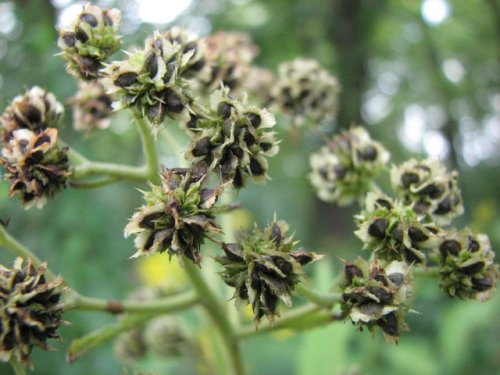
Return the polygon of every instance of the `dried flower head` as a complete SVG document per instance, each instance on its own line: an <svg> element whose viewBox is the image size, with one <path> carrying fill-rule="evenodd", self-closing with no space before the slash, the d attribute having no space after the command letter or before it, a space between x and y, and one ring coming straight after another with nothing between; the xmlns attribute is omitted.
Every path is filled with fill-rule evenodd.
<svg viewBox="0 0 500 375"><path fill-rule="evenodd" d="M265 110L245 105L229 97L229 90L224 87L210 95L209 113L202 115L194 115L186 126L196 134L185 155L187 159L208 166L208 170L216 170L224 182L230 181L236 189L243 187L249 175L256 179L265 179L268 167L267 157L274 156L278 151L278 143L274 137L275 133L269 130L275 125L274 116Z"/></svg>
<svg viewBox="0 0 500 375"><path fill-rule="evenodd" d="M178 357L187 355L193 350L192 343L184 325L182 324L182 320L169 316L163 316L150 321L144 328L144 338L148 351L157 356L163 358Z"/></svg>
<svg viewBox="0 0 500 375"><path fill-rule="evenodd" d="M28 129L34 132L39 132L51 127L58 127L62 118L64 111L62 104L56 98L53 94L35 85L23 95L15 97L11 103L0 117L0 122L2 125L2 141L4 145L8 143L12 137L14 131L20 129Z"/></svg>
<svg viewBox="0 0 500 375"><path fill-rule="evenodd" d="M47 199L65 188L67 184L67 178L70 173L66 149L58 147L56 143L58 133L57 129L49 128L40 132L35 133L27 129L16 130L8 144L3 148L0 162L7 170L4 176L10 183L9 195L19 194L25 209L31 208L34 204L39 209L45 204Z"/></svg>
<svg viewBox="0 0 500 375"><path fill-rule="evenodd" d="M220 186L213 189L203 188L201 184L202 180L197 171L186 169L164 169L161 174L162 186L151 185L151 191L143 193L146 203L133 215L125 229L125 236L136 235L135 244L137 251L132 257L167 251L170 256L178 255L181 262L183 255L198 265L201 259L200 252L200 247L206 238L211 238L220 232L220 227L215 223L214 206L224 187Z"/></svg>
<svg viewBox="0 0 500 375"><path fill-rule="evenodd" d="M256 227L252 233L242 235L236 243L223 244L224 255L215 258L225 268L221 273L223 279L227 285L235 288L234 297L237 306L251 304L254 315L254 319L257 324L265 315L272 324L276 316L279 316L279 305L280 299L285 305L290 307L292 303L291 298L296 284L300 282L303 274L302 266L320 258L317 254L300 250L293 250L295 243L292 236L288 236L288 225L282 221L273 221L262 230Z"/></svg>
<svg viewBox="0 0 500 375"><path fill-rule="evenodd" d="M34 346L48 350L47 339L58 338L57 330L62 323L61 316L63 310L60 300L64 290L60 287L62 279L47 282L44 275L46 263L36 270L29 260L23 268L21 258L17 258L12 269L0 265L0 361L7 361L12 357L25 364L30 365L29 356Z"/></svg>
<svg viewBox="0 0 500 375"><path fill-rule="evenodd" d="M79 83L79 89L75 96L69 100L73 106L73 125L75 130L89 134L95 130L100 129L106 129L111 123L110 117L113 111L112 105L113 97L106 93L103 86L99 81L91 82L82 82Z"/></svg>
<svg viewBox="0 0 500 375"><path fill-rule="evenodd" d="M372 181L378 175L388 162L390 156L387 150L379 143L371 139L367 131L361 127L354 127L329 140L318 152L311 155L310 161L312 169L310 176L311 183L315 188L320 199L329 202L335 202L341 205L346 205L363 198L371 188Z"/></svg>
<svg viewBox="0 0 500 375"><path fill-rule="evenodd" d="M190 63L196 49L189 49L168 37L166 33L155 32L153 36L145 41L145 47L130 54L128 59L123 61L116 61L107 66L105 70L106 77L103 81L109 94L116 93L119 99L115 104L116 109L131 108L140 116L146 116L153 124L158 125L162 123L166 116L180 120L188 120L192 100L186 93L187 83L186 79L193 67Z"/></svg>
<svg viewBox="0 0 500 375"><path fill-rule="evenodd" d="M394 166L391 171L391 183L396 190L403 198L406 204L411 204L414 210L419 214L429 214L435 222L441 225L449 224L453 218L462 214L463 210L462 200L460 191L458 187L458 173L454 171L448 174L443 163L437 160L429 159L419 160L412 159L398 166Z"/></svg>
<svg viewBox="0 0 500 375"><path fill-rule="evenodd" d="M329 120L335 117L337 110L337 96L340 91L340 87L335 77L321 67L317 61L308 59L296 59L290 62L279 65L279 74L277 82L272 91L272 101L281 111L290 115L293 119L293 123L298 126L307 123L315 125L319 125L322 121Z"/></svg>
<svg viewBox="0 0 500 375"><path fill-rule="evenodd" d="M118 359L124 363L128 364L133 363L145 357L147 353L147 350L143 335L143 327L137 327L122 333L118 336L114 342L113 346L113 350L115 355Z"/></svg>
<svg viewBox="0 0 500 375"><path fill-rule="evenodd" d="M495 289L496 283L500 275L498 264L494 263L495 254L491 247L488 236L484 234L476 234L467 228L458 232L454 231L445 234L442 238L438 247L440 254L440 260L439 269L441 277L441 286L445 292L451 297L458 297L464 299L469 298L484 301L490 298Z"/></svg>
<svg viewBox="0 0 500 375"><path fill-rule="evenodd" d="M341 305L342 310L347 317L362 330L366 326L372 333L376 326L380 326L387 341L397 342L402 331L409 330L404 320L404 314L410 310L408 303L413 294L413 289L411 269L405 262L393 261L383 268L378 260L373 261L369 263L359 257L354 263L345 261L343 291Z"/></svg>
<svg viewBox="0 0 500 375"><path fill-rule="evenodd" d="M108 57L117 51L121 44L120 39L117 35L118 30L121 20L121 12L116 8L104 10L97 6L88 3L84 5L81 12L69 27L61 28L59 32L58 46L62 49L61 55L67 63L67 69L69 73L80 79L87 80L95 80L101 76L100 70Z"/></svg>
<svg viewBox="0 0 500 375"><path fill-rule="evenodd" d="M440 230L432 223L425 223L422 216L417 215L410 206L406 206L398 201L394 201L389 197L381 193L371 192L367 194L365 209L355 217L359 229L354 233L364 242L364 247L372 252L373 257L388 260L402 260L412 263L424 263L426 258L424 251L434 249L437 243L436 235Z"/></svg>

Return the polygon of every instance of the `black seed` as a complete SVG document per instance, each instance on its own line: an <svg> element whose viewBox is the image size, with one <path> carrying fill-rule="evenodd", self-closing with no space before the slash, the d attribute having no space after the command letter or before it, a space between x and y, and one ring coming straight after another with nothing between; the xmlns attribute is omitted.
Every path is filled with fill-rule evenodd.
<svg viewBox="0 0 500 375"><path fill-rule="evenodd" d="M205 65L206 63L204 59L202 58L201 58L193 64L191 65L189 69L196 72L200 71Z"/></svg>
<svg viewBox="0 0 500 375"><path fill-rule="evenodd" d="M444 215L450 212L452 208L451 202L450 201L449 196L447 196L439 203L437 207L434 211L433 213L439 215Z"/></svg>
<svg viewBox="0 0 500 375"><path fill-rule="evenodd" d="M29 158L27 158L27 164L36 164L40 163L43 159L44 157L44 153L41 151L36 151L31 154Z"/></svg>
<svg viewBox="0 0 500 375"><path fill-rule="evenodd" d="M345 168L343 166L339 165L335 165L334 167L334 171L337 178L338 179L340 180L344 178L346 174L347 173Z"/></svg>
<svg viewBox="0 0 500 375"><path fill-rule="evenodd" d="M233 185L236 189L242 188L244 185L244 179L241 171L239 167L236 171L232 181Z"/></svg>
<svg viewBox="0 0 500 375"><path fill-rule="evenodd" d="M251 158L250 161L250 171L253 176L260 176L264 174L265 173L265 169L264 168L257 159Z"/></svg>
<svg viewBox="0 0 500 375"><path fill-rule="evenodd" d="M159 124L163 122L164 119L166 114L165 109L165 107L163 103L158 101L156 104L147 108L147 115L150 120L155 124Z"/></svg>
<svg viewBox="0 0 500 375"><path fill-rule="evenodd" d="M245 285L246 284L242 284L238 292L238 297L243 300L248 300L249 296L248 295L248 291Z"/></svg>
<svg viewBox="0 0 500 375"><path fill-rule="evenodd" d="M472 252L477 252L480 248L480 244L475 240L470 237L469 236L468 250Z"/></svg>
<svg viewBox="0 0 500 375"><path fill-rule="evenodd" d="M311 92L311 91L307 89L303 89L299 94L299 99L302 100L306 98Z"/></svg>
<svg viewBox="0 0 500 375"><path fill-rule="evenodd" d="M428 196L432 199L437 199L442 196L445 190L445 188L440 185L430 184L418 191L419 194Z"/></svg>
<svg viewBox="0 0 500 375"><path fill-rule="evenodd" d="M83 43L87 42L89 38L89 36L87 35L83 29L79 28L76 31L75 36L77 40Z"/></svg>
<svg viewBox="0 0 500 375"><path fill-rule="evenodd" d="M413 206L413 211L418 214L422 214L427 212L429 210L430 206L429 204L423 201L417 201Z"/></svg>
<svg viewBox="0 0 500 375"><path fill-rule="evenodd" d="M270 150L273 146L271 143L263 142L264 143L259 143L259 145L262 150L262 151L266 152Z"/></svg>
<svg viewBox="0 0 500 375"><path fill-rule="evenodd" d="M396 316L394 312L391 312L377 320L377 325L379 325L385 333L391 336L398 336L399 332L398 325L398 321Z"/></svg>
<svg viewBox="0 0 500 375"><path fill-rule="evenodd" d="M168 110L175 113L180 113L184 109L184 105L181 98L176 92L169 88L168 88L164 90L164 99L166 103L167 110Z"/></svg>
<svg viewBox="0 0 500 375"><path fill-rule="evenodd" d="M145 60L144 65L144 69L149 73L150 77L155 77L158 71L158 59L157 55L153 52L151 52L147 58Z"/></svg>
<svg viewBox="0 0 500 375"><path fill-rule="evenodd" d="M210 137L204 137L197 141L194 148L193 148L191 152L194 157L195 155L195 157L208 155L210 153L211 147Z"/></svg>
<svg viewBox="0 0 500 375"><path fill-rule="evenodd" d="M371 161L375 161L378 155L377 149L374 146L370 145L369 145L364 148L360 153L359 151L359 155L362 160Z"/></svg>
<svg viewBox="0 0 500 375"><path fill-rule="evenodd" d="M309 263L314 260L311 254L310 254L306 252L298 251L294 251L296 252L291 252L290 254L299 264L304 265L308 264Z"/></svg>
<svg viewBox="0 0 500 375"><path fill-rule="evenodd" d="M116 78L113 83L117 86L123 88L129 87L130 86L137 82L138 74L134 72L125 72L127 73L123 73Z"/></svg>
<svg viewBox="0 0 500 375"><path fill-rule="evenodd" d="M378 205L383 207L389 210L393 209L392 208L392 205L388 200L380 198L381 199L377 199L376 202Z"/></svg>
<svg viewBox="0 0 500 375"><path fill-rule="evenodd" d="M385 218L376 218L370 225L368 229L368 233L373 237L380 239L383 239L385 236L385 232L389 224L387 219Z"/></svg>
<svg viewBox="0 0 500 375"><path fill-rule="evenodd" d="M262 122L261 116L256 113L252 112L249 112L245 113L245 115L248 119L253 127L258 128L261 124L261 120Z"/></svg>
<svg viewBox="0 0 500 375"><path fill-rule="evenodd" d="M249 147L255 144L256 140L255 136L251 133L248 131L246 131L244 136L243 139L244 141L247 145Z"/></svg>
<svg viewBox="0 0 500 375"><path fill-rule="evenodd" d="M412 241L417 242L422 242L428 240L429 237L426 235L424 233L421 229L414 227L410 227L408 231L409 236Z"/></svg>
<svg viewBox="0 0 500 375"><path fill-rule="evenodd" d="M453 255L457 255L459 252L461 248L460 243L454 240L444 240L446 241L442 242L439 248L440 252L443 257L445 257L449 254Z"/></svg>
<svg viewBox="0 0 500 375"><path fill-rule="evenodd" d="M161 218L165 214L162 212L156 212L158 213L153 213L146 216L139 222L139 227L143 228L154 229L155 225L155 221L156 221Z"/></svg>
<svg viewBox="0 0 500 375"><path fill-rule="evenodd" d="M30 123L35 124L40 123L42 119L42 115L40 111L34 106L30 104L27 104L22 110L22 112L24 116Z"/></svg>
<svg viewBox="0 0 500 375"><path fill-rule="evenodd" d="M399 243L402 243L404 237L403 226L402 224L398 222L393 229L391 233L391 235L394 239L396 241Z"/></svg>
<svg viewBox="0 0 500 375"><path fill-rule="evenodd" d="M150 235L150 236L147 240L143 247L144 247L144 250L149 250L153 245L155 241L155 237L154 233Z"/></svg>
<svg viewBox="0 0 500 375"><path fill-rule="evenodd" d="M192 50L194 51L193 55L196 54L197 45L196 42L193 41L188 43L184 46L184 52L188 52Z"/></svg>
<svg viewBox="0 0 500 375"><path fill-rule="evenodd" d="M418 257L417 253L416 253L410 249L406 248L404 248L404 257L407 263L422 263L422 259Z"/></svg>
<svg viewBox="0 0 500 375"><path fill-rule="evenodd" d="M222 248L225 253L227 258L232 261L235 262L243 262L244 260L243 255L243 251L240 245L239 245L235 243L223 243Z"/></svg>
<svg viewBox="0 0 500 375"><path fill-rule="evenodd" d="M98 26L98 22L96 18L92 15L87 13L83 13L80 17L81 20L87 23L92 27L96 27Z"/></svg>
<svg viewBox="0 0 500 375"><path fill-rule="evenodd" d="M69 47L73 47L75 45L76 41L75 34L71 33L64 33L61 37L65 45Z"/></svg>
<svg viewBox="0 0 500 375"><path fill-rule="evenodd" d="M484 291L491 289L493 287L494 283L492 278L488 276L485 277L481 279L472 278L471 280L473 285L474 289L481 292Z"/></svg>
<svg viewBox="0 0 500 375"><path fill-rule="evenodd" d="M78 56L78 62L81 72L86 79L93 78L97 77L98 75L99 70L101 67L101 62L97 60L90 57L84 56Z"/></svg>
<svg viewBox="0 0 500 375"><path fill-rule="evenodd" d="M234 155L239 159L242 159L244 155L244 153L243 149L236 145L232 145L234 146L231 146L231 150Z"/></svg>
<svg viewBox="0 0 500 375"><path fill-rule="evenodd" d="M190 120L187 122L186 126L190 129L196 129L197 125L198 117L195 115L191 114L190 116Z"/></svg>
<svg viewBox="0 0 500 375"><path fill-rule="evenodd" d="M218 106L218 114L224 119L228 119L231 115L232 110L233 106L230 104L226 102L220 102Z"/></svg>
<svg viewBox="0 0 500 375"><path fill-rule="evenodd" d="M379 299L380 303L387 304L391 302L392 300L392 293L388 290L384 288L380 287L372 287L368 290L373 294Z"/></svg>
<svg viewBox="0 0 500 375"><path fill-rule="evenodd" d="M108 12L104 12L103 14L103 18L106 25L107 26L113 26L113 21L111 17L106 13Z"/></svg>
<svg viewBox="0 0 500 375"><path fill-rule="evenodd" d="M405 172L401 177L401 182L404 188L408 189L412 184L420 182L419 181L419 176L416 174L412 172Z"/></svg>
<svg viewBox="0 0 500 375"><path fill-rule="evenodd" d="M478 272L482 270L485 264L484 262L480 261L477 262L466 266L460 267L461 271L468 275L471 275Z"/></svg>
<svg viewBox="0 0 500 375"><path fill-rule="evenodd" d="M389 275L388 276L389 280L394 284L399 287L403 282L405 277L404 276L402 273L393 273Z"/></svg>
<svg viewBox="0 0 500 375"><path fill-rule="evenodd" d="M273 294L270 290L266 290L264 294L264 297L265 303L270 312L274 313L276 309L278 302L278 297Z"/></svg>
<svg viewBox="0 0 500 375"><path fill-rule="evenodd" d="M363 276L362 271L356 266L352 264L346 264L344 269L346 280L348 285L351 285L353 281L354 277L362 278Z"/></svg>
<svg viewBox="0 0 500 375"><path fill-rule="evenodd" d="M280 246L282 239L282 235L280 226L275 222L272 224L271 233L271 238L270 236L271 241L273 241L276 246Z"/></svg>
<svg viewBox="0 0 500 375"><path fill-rule="evenodd" d="M277 256L276 256L272 258L274 263L285 275L289 275L293 270L293 268L292 264L281 257Z"/></svg>

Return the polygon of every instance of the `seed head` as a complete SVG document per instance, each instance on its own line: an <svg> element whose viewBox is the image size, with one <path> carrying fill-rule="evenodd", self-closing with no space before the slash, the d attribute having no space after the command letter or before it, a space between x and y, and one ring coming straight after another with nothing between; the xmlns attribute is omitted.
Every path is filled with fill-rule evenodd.
<svg viewBox="0 0 500 375"><path fill-rule="evenodd" d="M416 213L421 214L428 214L438 225L446 225L450 223L453 218L463 213L462 197L458 185L458 173L454 171L448 174L443 163L437 160L430 159L418 160L412 159L398 166L394 166L391 171L391 181L393 186L403 199L406 204L411 205Z"/></svg>
<svg viewBox="0 0 500 375"><path fill-rule="evenodd" d="M235 289L233 297L236 301L237 306L251 304L254 315L254 321L258 324L264 315L272 323L279 314L279 301L290 307L292 303L291 298L296 284L301 281L303 273L302 266L321 258L317 254L300 250L293 250L295 243L288 233L288 225L282 221L275 221L268 225L262 230L256 227L252 233L242 235L236 243L223 244L225 255L216 257L216 261L223 265L224 269L221 273L224 282Z"/></svg>
<svg viewBox="0 0 500 375"><path fill-rule="evenodd" d="M12 269L0 265L0 361L7 361L12 357L25 364L30 365L29 357L34 346L48 350L47 339L58 338L57 330L61 324L62 305L60 299L64 291L60 286L63 280L59 279L47 283L44 275L46 263L36 270L29 260L23 268L21 258L17 258Z"/></svg>
<svg viewBox="0 0 500 375"><path fill-rule="evenodd" d="M3 148L0 163L7 171L4 176L10 183L9 195L19 194L25 210L36 204L37 209L43 207L47 199L65 188L67 184L67 178L70 173L66 148L58 148L57 143L58 129L50 128L36 133L27 129L22 129L14 131L9 143Z"/></svg>
<svg viewBox="0 0 500 375"><path fill-rule="evenodd" d="M310 161L312 169L310 179L320 199L329 202L335 202L341 205L346 205L364 197L374 179L386 165L389 159L389 153L381 144L371 139L367 131L361 127L356 127L348 130L328 141L327 145L322 147L319 151L311 155Z"/></svg>
<svg viewBox="0 0 500 375"><path fill-rule="evenodd" d="M121 42L117 34L121 19L121 12L116 8L104 10L97 6L88 3L83 7L81 12L69 27L59 29L59 35L58 44L62 51L61 55L66 62L68 72L77 78L88 81L98 79L101 75L100 70L108 58L119 49Z"/></svg>
<svg viewBox="0 0 500 375"><path fill-rule="evenodd" d="M392 342L397 342L401 332L409 328L404 320L404 314L410 310L408 303L413 294L413 287L411 275L411 268L403 262L393 261L383 268L378 260L373 261L369 263L359 257L354 263L344 261L345 268L341 308L345 315L361 330L366 326L372 333L376 326L381 328L386 339Z"/></svg>

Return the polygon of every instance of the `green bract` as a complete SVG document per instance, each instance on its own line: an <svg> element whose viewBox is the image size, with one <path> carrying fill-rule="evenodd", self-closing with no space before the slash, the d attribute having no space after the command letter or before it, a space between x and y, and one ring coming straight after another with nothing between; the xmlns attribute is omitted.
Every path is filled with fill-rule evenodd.
<svg viewBox="0 0 500 375"><path fill-rule="evenodd" d="M381 144L371 139L367 131L361 127L354 127L327 141L327 145L322 147L319 151L311 155L310 162L312 169L310 180L317 192L319 198L328 202L335 202L341 205L346 205L363 198L370 189L374 179L386 165L389 159L389 153Z"/></svg>
<svg viewBox="0 0 500 375"><path fill-rule="evenodd" d="M185 256L195 263L199 264L201 259L200 252L200 247L206 238L210 238L219 233L220 229L215 220L213 207L224 187L220 186L213 189L207 188L202 188L201 183L203 179L195 170L181 169L166 169L161 172L162 186L151 185L151 191L143 193L146 203L133 215L125 229L125 236L136 235L135 244L137 251L132 257L167 251L170 256L178 255L180 260Z"/></svg>
<svg viewBox="0 0 500 375"><path fill-rule="evenodd" d="M101 76L100 70L107 58L119 49L121 42L117 34L121 19L121 12L117 9L110 9L104 10L97 6L88 3L82 9L82 11L69 27L61 28L59 32L58 46L62 49L61 56L67 61L67 69L69 73L80 79L87 80L95 80Z"/></svg>
<svg viewBox="0 0 500 375"><path fill-rule="evenodd" d="M292 305L291 297L296 284L301 281L303 273L302 266L320 258L317 254L300 250L293 250L295 243L288 234L288 225L282 221L276 221L266 226L262 231L256 227L252 233L241 235L237 243L223 244L224 256L215 257L217 261L225 267L221 273L223 280L230 286L235 288L234 297L237 306L251 304L256 324L265 315L271 323L279 313L279 300L289 307Z"/></svg>
<svg viewBox="0 0 500 375"><path fill-rule="evenodd" d="M30 365L29 356L34 346L48 350L47 339L59 338L57 330L61 324L62 305L60 301L63 290L60 286L62 279L46 282L45 275L46 263L36 270L30 261L22 268L22 258L17 258L12 269L0 265L0 361L7 361L12 357L25 364Z"/></svg>
<svg viewBox="0 0 500 375"><path fill-rule="evenodd" d="M398 341L401 332L409 329L404 320L404 314L410 310L407 300L413 296L413 289L411 269L405 262L393 261L383 268L378 260L369 263L358 257L354 263L345 261L342 301L341 302L342 311L362 330L365 326L372 332L376 325L380 327L388 341Z"/></svg>

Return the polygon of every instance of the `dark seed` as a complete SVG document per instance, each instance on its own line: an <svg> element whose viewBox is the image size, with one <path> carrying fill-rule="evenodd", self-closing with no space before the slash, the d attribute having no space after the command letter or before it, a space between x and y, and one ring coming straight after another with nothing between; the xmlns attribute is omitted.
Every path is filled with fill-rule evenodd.
<svg viewBox="0 0 500 375"><path fill-rule="evenodd" d="M197 125L198 117L195 115L191 114L190 119L187 123L186 126L190 129L196 129Z"/></svg>
<svg viewBox="0 0 500 375"><path fill-rule="evenodd" d="M87 23L92 27L96 27L98 26L98 22L96 18L92 15L87 13L83 13L80 18L83 21Z"/></svg>
<svg viewBox="0 0 500 375"><path fill-rule="evenodd" d="M460 267L461 271L468 275L471 275L482 270L485 264L484 262L480 261L476 262L466 266Z"/></svg>
<svg viewBox="0 0 500 375"><path fill-rule="evenodd" d="M372 236L379 239L383 239L385 236L385 232L388 226L388 220L385 218L376 218L370 225L368 229L368 233Z"/></svg>
<svg viewBox="0 0 500 375"><path fill-rule="evenodd" d="M259 145L262 150L262 151L266 152L270 150L273 146L273 145L269 143L263 142L264 143L259 143Z"/></svg>
<svg viewBox="0 0 500 375"><path fill-rule="evenodd" d="M195 155L195 157L208 155L210 153L211 147L210 137L204 137L197 141L194 148L193 148L191 152L194 157Z"/></svg>
<svg viewBox="0 0 500 375"><path fill-rule="evenodd" d="M382 199L377 199L376 203L380 206L381 206L389 210L393 209L391 204L388 200Z"/></svg>
<svg viewBox="0 0 500 375"><path fill-rule="evenodd" d="M445 257L449 254L453 255L457 255L459 252L461 248L460 243L454 240L444 240L446 241L442 242L439 248L440 252L443 257Z"/></svg>
<svg viewBox="0 0 500 375"><path fill-rule="evenodd" d="M404 237L403 226L402 224L398 222L396 226L393 229L391 233L391 234L395 241L399 242L397 243L402 243Z"/></svg>
<svg viewBox="0 0 500 375"><path fill-rule="evenodd" d="M250 171L253 176L260 176L264 174L265 173L265 169L263 167L256 159L252 158L250 161Z"/></svg>
<svg viewBox="0 0 500 375"><path fill-rule="evenodd" d="M164 216L164 213L160 212L156 212L158 213L153 213L146 216L139 222L139 227L143 228L154 229L155 225L155 222L163 216Z"/></svg>
<svg viewBox="0 0 500 375"><path fill-rule="evenodd" d="M240 262L244 261L243 254L243 252L241 246L235 243L224 243L222 247L222 248L226 255L228 259L234 262Z"/></svg>
<svg viewBox="0 0 500 375"><path fill-rule="evenodd" d="M311 262L313 259L312 255L306 252L298 251L294 251L296 252L291 252L290 254L299 264L304 265L305 265Z"/></svg>
<svg viewBox="0 0 500 375"><path fill-rule="evenodd" d="M197 72L199 71L205 66L206 62L203 58L200 58L200 59L190 66L190 70Z"/></svg>
<svg viewBox="0 0 500 375"><path fill-rule="evenodd" d="M153 52L151 52L144 62L144 66L145 70L149 73L150 77L155 77L158 71L158 59L157 55Z"/></svg>
<svg viewBox="0 0 500 375"><path fill-rule="evenodd" d="M277 256L272 258L275 265L286 275L290 274L293 270L293 268L292 264L281 257Z"/></svg>
<svg viewBox="0 0 500 375"><path fill-rule="evenodd" d="M369 145L370 146L366 146L359 154L359 155L362 160L371 161L375 161L378 155L377 149L373 146Z"/></svg>
<svg viewBox="0 0 500 375"><path fill-rule="evenodd" d="M115 79L113 83L117 86L123 88L129 87L130 86L137 82L137 80L138 74L134 72L125 72L127 73L123 73Z"/></svg>
<svg viewBox="0 0 500 375"><path fill-rule="evenodd" d="M419 194L426 195L430 197L432 199L437 199L442 196L445 190L443 186L432 184L431 184L418 191Z"/></svg>
<svg viewBox="0 0 500 375"><path fill-rule="evenodd" d="M408 248L404 248L404 257L407 263L416 263L414 264L422 263L422 259L417 255L417 253Z"/></svg>
<svg viewBox="0 0 500 375"><path fill-rule="evenodd" d="M401 177L401 182L404 188L408 189L412 184L420 182L419 181L419 176L416 174L412 172L405 172Z"/></svg>
<svg viewBox="0 0 500 375"><path fill-rule="evenodd" d="M224 119L230 118L232 110L233 106L230 104L226 102L221 102L218 106L218 114Z"/></svg>
<svg viewBox="0 0 500 375"><path fill-rule="evenodd" d="M379 299L380 303L386 304L391 302L392 300L392 293L388 290L384 288L380 287L370 287L370 292L376 296Z"/></svg>
<svg viewBox="0 0 500 375"><path fill-rule="evenodd" d="M362 271L356 266L352 264L346 264L344 269L346 280L348 285L351 285L353 281L354 277L362 278L363 276Z"/></svg>
<svg viewBox="0 0 500 375"><path fill-rule="evenodd" d="M164 92L164 99L166 103L167 110L168 110L175 113L180 113L184 109L184 105L181 98L176 92L171 89L167 88Z"/></svg>
<svg viewBox="0 0 500 375"><path fill-rule="evenodd" d="M474 289L481 292L484 291L491 289L494 286L493 279L487 276L481 279L472 278L472 282L473 286Z"/></svg>
<svg viewBox="0 0 500 375"><path fill-rule="evenodd" d="M61 36L61 37L65 45L69 47L73 47L75 45L76 41L75 35L72 33L66 33Z"/></svg>
<svg viewBox="0 0 500 375"><path fill-rule="evenodd" d="M159 124L163 122L164 119L166 114L165 109L165 107L163 103L158 101L156 104L147 108L147 115L150 120L155 124Z"/></svg>
<svg viewBox="0 0 500 375"><path fill-rule="evenodd" d="M248 295L248 291L244 283L240 288L238 292L238 297L243 300L248 300L249 296Z"/></svg>
<svg viewBox="0 0 500 375"><path fill-rule="evenodd" d="M28 104L23 108L22 112L25 117L30 123L35 124L40 123L42 119L42 115L40 111L34 106L30 104Z"/></svg>
<svg viewBox="0 0 500 375"><path fill-rule="evenodd" d="M404 275L401 273L393 273L389 275L388 276L389 280L394 284L399 287L403 282L404 280Z"/></svg>
<svg viewBox="0 0 500 375"><path fill-rule="evenodd" d="M144 250L149 250L153 245L155 241L155 237L154 234L151 234L149 238L147 240L143 247L144 247Z"/></svg>
<svg viewBox="0 0 500 375"><path fill-rule="evenodd" d="M88 41L89 37L81 28L78 28L75 34L76 39L81 42L84 43Z"/></svg>
<svg viewBox="0 0 500 375"><path fill-rule="evenodd" d="M468 250L472 252L477 252L480 248L480 244L475 240L469 237L469 239Z"/></svg>
<svg viewBox="0 0 500 375"><path fill-rule="evenodd" d="M270 239L274 242L276 246L280 246L282 239L282 235L280 226L275 222L272 225L271 231L271 235Z"/></svg>
<svg viewBox="0 0 500 375"><path fill-rule="evenodd" d="M233 185L236 189L242 188L244 185L244 179L241 171L239 167L236 171L232 181Z"/></svg>
<svg viewBox="0 0 500 375"><path fill-rule="evenodd" d="M103 18L106 25L107 26L113 26L113 21L109 15L108 16L107 12L104 12L103 14Z"/></svg>
<svg viewBox="0 0 500 375"><path fill-rule="evenodd" d="M264 294L265 303L270 312L274 313L276 309L278 302L278 297L271 293L273 292L266 290Z"/></svg>
<svg viewBox="0 0 500 375"><path fill-rule="evenodd" d="M393 311L377 320L377 325L379 325L385 333L391 336L398 336L399 333L397 317Z"/></svg>
<svg viewBox="0 0 500 375"><path fill-rule="evenodd" d="M334 168L335 174L337 178L338 179L340 180L344 178L347 172L346 171L344 167L340 165L335 165Z"/></svg>
<svg viewBox="0 0 500 375"><path fill-rule="evenodd" d="M435 209L433 213L439 215L444 215L450 212L452 208L452 206L449 197L445 197L438 205L436 209Z"/></svg>
<svg viewBox="0 0 500 375"><path fill-rule="evenodd" d="M413 211L418 214L422 214L427 212L429 210L430 206L429 204L423 201L417 201L413 206Z"/></svg>
<svg viewBox="0 0 500 375"><path fill-rule="evenodd" d="M418 228L414 227L410 227L408 231L409 236L412 241L417 242L422 242L428 240L429 236L425 235L423 231Z"/></svg>
<svg viewBox="0 0 500 375"><path fill-rule="evenodd" d="M260 115L257 114L253 112L249 112L245 113L245 115L248 119L250 121L251 125L257 128L260 126L262 120Z"/></svg>

